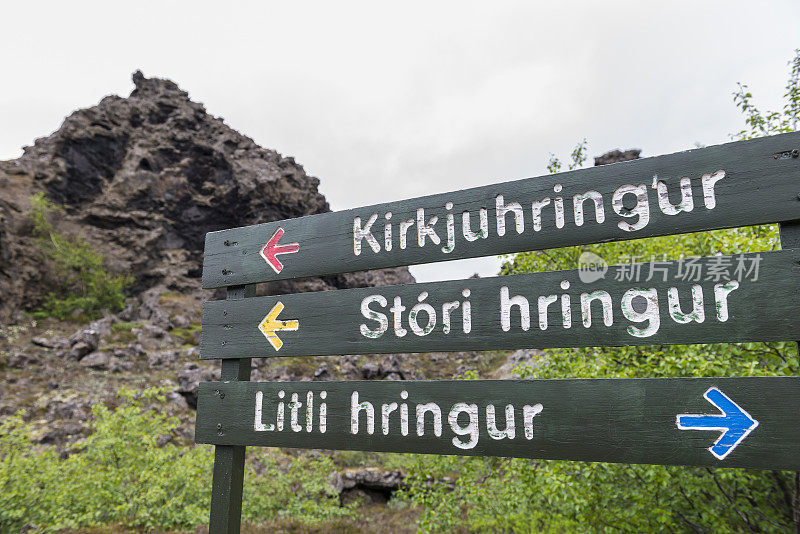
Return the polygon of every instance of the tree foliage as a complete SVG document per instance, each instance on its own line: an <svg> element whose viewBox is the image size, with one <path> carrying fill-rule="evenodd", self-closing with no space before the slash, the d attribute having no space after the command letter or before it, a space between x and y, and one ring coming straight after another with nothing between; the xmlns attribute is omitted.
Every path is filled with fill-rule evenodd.
<svg viewBox="0 0 800 534"><path fill-rule="evenodd" d="M779 111L760 111L753 102L753 96L747 85L739 83L738 88L734 93L734 102L744 115L745 119L745 128L731 137L738 139L749 139L763 136L796 131L798 127L798 119L800 115L800 49L796 49L794 58L789 62L790 74L785 88L783 109Z"/></svg>
<svg viewBox="0 0 800 534"><path fill-rule="evenodd" d="M418 456L411 472L406 497L426 509L419 523L424 531L448 531L462 526L474 531L612 532L780 532L800 528L800 476L789 472L508 459ZM516 372L523 378L592 378L758 376L798 374L797 346L793 343L750 343L679 346L608 347L547 350L535 365L521 366ZM509 257L501 270L501 275L577 268L579 254L590 250L612 264L629 262L632 256L645 260L697 255L732 254L780 249L777 227L772 225L528 252ZM743 139L797 130L800 101L800 49L791 62L783 111L759 112L746 85L740 85L733 99L745 116L746 127L734 137ZM568 168L577 168L584 163L585 139L573 150ZM558 172L563 164L551 154L548 171ZM445 477L455 478L454 489L444 483Z"/></svg>

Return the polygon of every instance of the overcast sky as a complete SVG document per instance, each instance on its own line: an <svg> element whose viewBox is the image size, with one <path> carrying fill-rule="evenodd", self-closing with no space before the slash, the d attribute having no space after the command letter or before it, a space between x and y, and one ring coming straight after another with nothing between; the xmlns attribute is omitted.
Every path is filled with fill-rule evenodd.
<svg viewBox="0 0 800 534"><path fill-rule="evenodd" d="M261 145L292 156L321 181L321 189L335 210L544 174L549 152L565 157L578 140L587 138L591 157L613 148L641 148L643 157L724 142L744 124L731 96L738 81L748 83L761 107L779 108L793 50L800 47L800 1L546 2L226 2L160 2L5 2L0 10L4 23L0 35L0 160L19 156L22 146L53 131L73 109L95 105L105 94L129 94L133 70L176 81L192 98ZM422 281L497 274L498 259L488 258L413 267L412 272Z"/></svg>

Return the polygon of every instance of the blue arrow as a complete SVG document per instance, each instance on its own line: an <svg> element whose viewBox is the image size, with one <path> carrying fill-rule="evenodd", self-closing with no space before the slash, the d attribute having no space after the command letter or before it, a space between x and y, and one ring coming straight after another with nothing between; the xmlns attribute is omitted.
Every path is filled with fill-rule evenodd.
<svg viewBox="0 0 800 534"><path fill-rule="evenodd" d="M715 430L723 432L720 436L708 450L718 459L722 460L734 450L759 424L755 419L716 387L711 387L704 393L704 397L723 413L719 415L705 414L679 414L676 419L677 427L682 430Z"/></svg>

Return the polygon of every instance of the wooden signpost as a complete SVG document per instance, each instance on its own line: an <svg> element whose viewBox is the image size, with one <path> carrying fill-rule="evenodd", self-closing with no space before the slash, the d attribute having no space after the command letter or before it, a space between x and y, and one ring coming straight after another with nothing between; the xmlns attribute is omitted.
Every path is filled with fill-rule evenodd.
<svg viewBox="0 0 800 534"><path fill-rule="evenodd" d="M201 358L297 356L388 353L566 347L678 344L793 340L800 328L800 261L800 250L739 255L744 264L760 261L758 279L681 280L679 273L680 262L664 262L661 272L648 281L648 264L610 267L609 272L623 268L641 272L639 282L610 279L583 283L579 271L561 271L443 282L295 294L205 303ZM736 263L736 257L717 256L692 262L702 273L718 262Z"/></svg>
<svg viewBox="0 0 800 534"><path fill-rule="evenodd" d="M800 132L797 132L573 171L384 204L207 233L202 287L214 288L270 281L568 246L796 220L800 218L797 177L799 160L791 155L800 145Z"/></svg>
<svg viewBox="0 0 800 534"><path fill-rule="evenodd" d="M675 344L796 340L800 319L800 250L666 260L493 278L264 297L255 297L255 283L547 248L778 222L784 239L791 240L800 216L800 132L345 211L208 233L202 282L205 288L228 287L228 300L205 303L200 358L222 360L221 382L200 384L195 441L216 445L210 532L239 532L245 447L255 445L706 466L799 470L800 421L794 416L800 399L800 377L689 379L561 380L250 383L250 358L262 357L497 349Z"/></svg>
<svg viewBox="0 0 800 534"><path fill-rule="evenodd" d="M203 384L199 392L196 440L217 445L248 445L558 459L591 461L800 470L797 448L800 437L800 418L796 416L800 398L800 377L773 377L765 378L741 378L498 380L304 382Z"/></svg>

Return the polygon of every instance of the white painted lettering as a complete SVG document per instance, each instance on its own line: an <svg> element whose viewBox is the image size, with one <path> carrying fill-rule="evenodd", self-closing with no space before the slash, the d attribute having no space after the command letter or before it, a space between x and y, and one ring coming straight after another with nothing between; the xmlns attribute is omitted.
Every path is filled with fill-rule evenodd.
<svg viewBox="0 0 800 534"><path fill-rule="evenodd" d="M667 292L668 300L668 306L670 317L676 322L680 324L686 324L694 321L701 324L705 319L704 306L704 299L702 287L696 284L691 287L692 307L692 312L688 313L683 313L680 304L678 291L676 287L670 287Z"/></svg>
<svg viewBox="0 0 800 534"><path fill-rule="evenodd" d="M505 407L505 414L506 426L505 430L500 431L497 427L495 419L495 408L493 404L489 404L486 408L487 428L487 432L491 438L495 440L510 439L515 439L514 406L510 404Z"/></svg>
<svg viewBox="0 0 800 534"><path fill-rule="evenodd" d="M632 224L626 221L618 221L618 227L623 230L630 232L644 228L649 223L649 203L647 193L647 187L643 184L636 186L628 184L620 187L614 191L612 199L612 207L617 214L625 218L638 217L637 221ZM624 206L624 196L630 194L636 196L636 204L633 208L629 209Z"/></svg>
<svg viewBox="0 0 800 534"><path fill-rule="evenodd" d="M613 318L612 299L608 292L601 290L590 293L582 293L580 297L581 301L581 306L582 320L584 327L588 328L592 326L591 307L592 301L597 300L601 302L603 322L605 326L610 327L613 323Z"/></svg>
<svg viewBox="0 0 800 534"><path fill-rule="evenodd" d="M631 335L637 337L648 337L654 335L658 330L660 326L660 319L657 290L654 288L645 289L636 288L627 290L623 295L621 305L622 313L627 319L636 323L649 322L645 328L639 328L632 325L627 327L627 332ZM636 305L634 299L639 303L644 305L645 309L640 312L635 309Z"/></svg>
<svg viewBox="0 0 800 534"><path fill-rule="evenodd" d="M505 224L505 220L507 213L511 212L514 216L516 230L517 234L522 234L524 229L524 217L522 208L518 202L511 202L505 205L503 195L498 195L496 198L496 213L497 235L500 236L504 236L506 231Z"/></svg>
<svg viewBox="0 0 800 534"><path fill-rule="evenodd" d="M530 440L534 438L533 418L543 411L543 404L538 403L532 406L528 405L523 406L524 431L526 439Z"/></svg>
<svg viewBox="0 0 800 534"><path fill-rule="evenodd" d="M509 298L509 290L507 286L502 286L500 290L500 307L501 327L503 331L508 332L511 327L511 310L514 305L519 308L521 320L521 327L523 331L528 331L530 327L530 313L528 300L524 297L519 295Z"/></svg>
<svg viewBox="0 0 800 534"><path fill-rule="evenodd" d="M691 212L694 206L692 194L691 179L687 177L683 177L680 181L681 201L674 205L670 202L666 183L663 181L657 181L657 192L659 207L664 214L669 215L676 215L682 212Z"/></svg>
<svg viewBox="0 0 800 534"><path fill-rule="evenodd" d="M456 436L451 439L454 446L460 449L473 449L478 442L479 436L478 408L476 404L469 404L461 402L454 404L449 413L448 420L451 429ZM466 413L469 418L469 423L465 426L460 425L458 420L461 413ZM469 441L464 441L458 437L469 436Z"/></svg>
<svg viewBox="0 0 800 534"><path fill-rule="evenodd" d="M416 407L416 413L417 423L416 428L418 436L424 436L425 414L430 412L433 417L434 436L440 437L442 433L442 426L441 409L436 403L431 402L423 404L418 404Z"/></svg>
<svg viewBox="0 0 800 534"><path fill-rule="evenodd" d="M359 415L362 411L365 413L366 419L367 433L371 435L374 433L375 414L373 405L369 402L364 401L362 402L359 401L359 394L357 391L353 391L351 398L351 408L350 412L351 416L351 434L358 434L359 430Z"/></svg>
<svg viewBox="0 0 800 534"><path fill-rule="evenodd" d="M418 244L422 248L425 244L426 235L433 243L438 245L441 241L434 228L433 227L438 220L438 216L434 216L429 219L427 226L425 223L425 216L423 207L417 210L417 222Z"/></svg>
<svg viewBox="0 0 800 534"><path fill-rule="evenodd" d="M710 210L716 208L715 185L721 179L725 178L726 174L724 170L719 170L711 174L706 174L702 175L701 180L704 197L704 201L706 208Z"/></svg>
<svg viewBox="0 0 800 534"><path fill-rule="evenodd" d="M484 208L480 208L479 213L479 218L480 230L477 232L472 232L471 228L470 215L468 211L464 211L462 214L462 232L465 239L470 242L476 241L477 239L482 238L486 239L488 236L488 211Z"/></svg>
<svg viewBox="0 0 800 534"><path fill-rule="evenodd" d="M739 281L730 281L728 282L715 284L714 289L717 319L722 322L726 322L729 318L728 305L727 299L729 294L739 288Z"/></svg>
<svg viewBox="0 0 800 534"><path fill-rule="evenodd" d="M257 432L270 431L274 431L274 425L270 424L265 425L262 421L263 401L263 392L259 390L256 394L255 405L255 409L254 430Z"/></svg>
<svg viewBox="0 0 800 534"><path fill-rule="evenodd" d="M371 232L371 227L377 219L378 214L374 213L369 219L366 226L362 229L361 224L361 217L354 217L353 230L353 247L355 255L360 255L361 251L361 243L364 238L366 240L373 252L377 253L381 250L380 245Z"/></svg>
<svg viewBox="0 0 800 534"><path fill-rule="evenodd" d="M380 337L385 333L388 328L388 319L386 315L370 308L370 304L376 303L383 307L387 306L387 299L381 295L370 295L362 300L360 309L362 316L368 319L379 322L377 328L371 329L366 325L362 323L360 326L360 332L365 337L375 339Z"/></svg>
<svg viewBox="0 0 800 534"><path fill-rule="evenodd" d="M586 200L592 200L595 208L595 220L598 224L602 224L605 220L605 214L602 194L596 191L592 190L581 194L576 194L573 196L574 216L574 221L577 226L582 226L584 223L584 216L583 205Z"/></svg>

